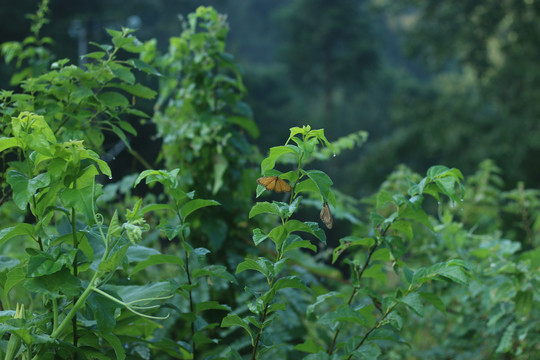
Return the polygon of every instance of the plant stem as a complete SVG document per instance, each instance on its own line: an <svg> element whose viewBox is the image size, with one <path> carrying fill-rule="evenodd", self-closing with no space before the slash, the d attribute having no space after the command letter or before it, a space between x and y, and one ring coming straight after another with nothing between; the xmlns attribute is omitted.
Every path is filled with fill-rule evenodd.
<svg viewBox="0 0 540 360"><path fill-rule="evenodd" d="M76 212L75 208L71 208L71 221L73 240L73 248L75 249L75 253L73 263L73 275L78 278L78 263L77 256L78 246L78 242L76 226ZM77 323L77 314L76 311L72 319L73 335L73 345L76 349L78 344ZM78 356L76 351L73 356L73 360L77 360ZM77 303L78 299L76 295L73 299L73 304Z"/></svg>
<svg viewBox="0 0 540 360"><path fill-rule="evenodd" d="M359 288L359 284L364 272L368 266L371 258L373 254L378 247L380 243L376 242L370 250L363 266L359 273L358 278L358 285L355 285L351 294L347 302L347 305L351 305L352 301L360 287ZM342 324L340 324L337 329L332 340L327 352L330 356L333 351L342 326Z"/></svg>
<svg viewBox="0 0 540 360"><path fill-rule="evenodd" d="M255 360L259 341L262 334L263 329L263 325L262 325L266 319L269 304L266 304L262 315L261 318L261 327L259 330L257 334L256 340L255 340L252 353L251 360Z"/></svg>
<svg viewBox="0 0 540 360"><path fill-rule="evenodd" d="M187 251L185 251L186 253L185 269L187 274L188 284L190 285L188 293L189 300L190 312L192 314L194 314L194 305L191 286L192 285L192 281L190 272L189 267L189 255ZM197 360L197 351L196 344L194 340L195 332L195 328L194 319L191 323L191 328L193 356L193 360Z"/></svg>

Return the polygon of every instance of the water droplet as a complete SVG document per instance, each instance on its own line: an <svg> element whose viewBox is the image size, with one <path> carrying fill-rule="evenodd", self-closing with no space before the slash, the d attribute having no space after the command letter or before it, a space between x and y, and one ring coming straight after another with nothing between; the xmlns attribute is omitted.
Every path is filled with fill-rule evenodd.
<svg viewBox="0 0 540 360"><path fill-rule="evenodd" d="M439 201L436 203L439 205L442 203Z"/></svg>
<svg viewBox="0 0 540 360"><path fill-rule="evenodd" d="M459 200L462 202L464 202L464 199L462 198Z"/></svg>
<svg viewBox="0 0 540 360"><path fill-rule="evenodd" d="M337 154L333 153L333 157L336 157L336 155Z"/></svg>
<svg viewBox="0 0 540 360"><path fill-rule="evenodd" d="M113 179L112 176L109 176L109 180L112 180Z"/></svg>
<svg viewBox="0 0 540 360"><path fill-rule="evenodd" d="M130 277L128 277L127 280L130 281Z"/></svg>
<svg viewBox="0 0 540 360"><path fill-rule="evenodd" d="M116 157L112 157L112 160L116 160Z"/></svg>

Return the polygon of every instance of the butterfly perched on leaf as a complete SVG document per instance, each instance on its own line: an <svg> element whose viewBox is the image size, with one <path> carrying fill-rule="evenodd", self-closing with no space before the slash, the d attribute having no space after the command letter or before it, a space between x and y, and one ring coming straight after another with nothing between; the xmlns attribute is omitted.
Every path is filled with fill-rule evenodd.
<svg viewBox="0 0 540 360"><path fill-rule="evenodd" d="M291 186L284 180L280 178L278 177L280 176L265 176L267 177L262 177L257 179L258 184L264 186L267 190L271 191L280 192L291 192L292 190Z"/></svg>
<svg viewBox="0 0 540 360"><path fill-rule="evenodd" d="M332 229L333 225L333 219L329 206L327 202L325 202L322 209L320 213L320 217L321 219L328 229Z"/></svg>

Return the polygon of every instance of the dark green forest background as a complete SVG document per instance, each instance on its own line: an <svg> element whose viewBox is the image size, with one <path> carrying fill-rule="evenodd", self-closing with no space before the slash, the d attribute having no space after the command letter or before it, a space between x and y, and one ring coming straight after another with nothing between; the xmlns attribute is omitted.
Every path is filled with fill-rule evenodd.
<svg viewBox="0 0 540 360"><path fill-rule="evenodd" d="M42 35L54 37L53 52L60 58L78 59L78 53L93 51L89 41L102 42L108 37L103 28L138 27L137 37L143 40L156 38L161 46L166 46L168 37L181 33L178 15L186 15L200 5L210 5L228 16L230 27L228 50L244 68L249 102L262 135L256 141L263 153L286 137L290 127L309 124L316 128L324 127L329 140L362 130L370 134L365 146L343 153L324 165L335 181L338 189L353 196L363 196L372 192L397 164L404 163L420 173L435 162L462 169L466 176L474 172L481 160L491 158L502 170L506 188L513 188L520 179L528 187L535 187L540 177L537 160L540 155L540 68L538 64L540 57L540 2L529 0L455 2L364 0L327 1L323 0L269 1L111 0L81 1L51 0L50 23L43 28ZM21 41L27 36L30 22L24 15L35 11L38 5L34 0L19 0L16 6L6 0L0 4L0 41ZM142 155L152 164L158 147L151 138L154 129L145 129L134 142L149 144ZM140 164L123 163L120 155L116 169L118 176L142 169ZM0 70L0 81L7 89L13 68L3 64Z"/></svg>

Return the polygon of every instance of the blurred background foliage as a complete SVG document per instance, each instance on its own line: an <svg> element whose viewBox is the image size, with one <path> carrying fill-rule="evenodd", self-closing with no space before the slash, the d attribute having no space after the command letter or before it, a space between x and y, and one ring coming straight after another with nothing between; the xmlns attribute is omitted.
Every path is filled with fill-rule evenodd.
<svg viewBox="0 0 540 360"><path fill-rule="evenodd" d="M539 2L530 0L480 1L463 3L414 0L395 2L384 0L347 0L336 2L318 0L276 1L268 2L219 0L203 2L227 15L229 25L228 50L243 67L247 98L262 134L256 141L260 149L266 149L285 137L289 127L308 123L315 127L324 127L330 140L360 130L366 130L370 137L365 147L341 155L326 165L339 188L351 195L368 195L398 163L403 163L420 172L430 164L441 163L462 169L465 174L472 173L482 159L491 158L504 170L502 177L506 188L513 188L520 179L529 187L540 180L536 158L540 155L538 90L540 86L540 70L537 65L540 48ZM76 58L87 51L88 41L100 42L107 36L103 29L124 26L141 29L136 34L142 40L156 38L158 46L165 47L170 36L182 32L176 15L185 15L201 5L200 1L135 0L128 3L115 0L84 2L53 0L50 4L50 22L42 30L42 35L54 37L53 52L59 58ZM37 5L34 0L21 0L16 7L6 2L0 5L0 41L21 40L26 36L29 22L24 15L34 12ZM8 83L12 68L1 65L0 74L3 85ZM156 146L148 142L147 159L152 162Z"/></svg>
<svg viewBox="0 0 540 360"><path fill-rule="evenodd" d="M370 134L367 143L362 135L349 140L361 145L315 165L328 173L335 182L336 196L343 207L334 209L337 225L329 237L329 243L351 232L362 233L364 216L358 209L359 199L374 193L379 188L397 190L406 189L407 181L436 163L461 169L467 180L467 193L461 207L445 206L438 214L440 234L427 234L411 256L418 260L461 257L475 264L480 283L457 291L441 286L440 293L453 316L455 328L439 320L440 314L430 313L424 316L437 326L423 332L420 320L410 315L408 322L419 321L420 331L410 327L403 337L415 343L413 354L408 348L393 349L386 358L488 358L497 349L533 354L537 341L509 341L539 330L532 320L539 309L529 305L539 303L531 286L537 280L538 258L520 252L537 248L540 230L538 190L539 172L540 140L540 67L540 1L531 0L482 0L471 2L436 2L425 0L349 0L241 1L149 0L76 2L68 0L51 0L49 21L40 32L55 39L49 47L56 58L80 59L80 55L93 50L89 42L103 43L109 40L104 28L137 27L136 37L144 41L155 38L159 53L167 55L170 36L181 36L183 29L177 15L185 16L201 5L211 5L228 18L227 50L242 67L242 101L250 106L261 135L248 137L247 132L233 133L233 139L245 136L249 143L236 143L231 162L238 170L235 176L223 178L223 192L215 196L210 180L192 184L208 198L218 198L231 214L224 224L214 224L216 249L223 245L223 233L238 240L237 248L250 244L247 213L239 210L248 207L258 173L256 145L262 154L288 137L290 127L309 124L314 128L324 128L329 141L363 130ZM131 140L143 162L124 151L111 161L115 178L143 170L145 162L157 168L159 159L172 168L176 159L158 157L166 129L159 132L151 122L133 124L140 134ZM25 39L30 22L24 15L35 12L37 0L19 0L16 6L9 2L0 2L0 43ZM16 65L1 63L0 84L7 90ZM137 105L148 113L158 112L152 101L137 100ZM208 163L196 163L192 170L209 177ZM104 142L104 151L112 151L119 140L112 137ZM171 98L181 101L183 95L170 84ZM141 80L159 86L158 79L149 76ZM368 208L374 198L364 198ZM227 138L225 133L218 133L217 139ZM240 176L242 168L251 174Z"/></svg>

